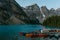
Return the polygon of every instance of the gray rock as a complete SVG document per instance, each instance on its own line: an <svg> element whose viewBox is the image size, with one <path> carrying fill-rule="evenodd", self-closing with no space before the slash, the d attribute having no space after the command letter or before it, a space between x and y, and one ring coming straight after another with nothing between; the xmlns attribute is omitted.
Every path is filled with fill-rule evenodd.
<svg viewBox="0 0 60 40"><path fill-rule="evenodd" d="M43 16L42 15L40 11L40 9L38 5L36 4L32 4L34 5L26 6L24 9L22 6L22 8L28 16L29 17L31 17L29 18L34 20L35 18L35 20L38 19L39 21L40 22L41 22L40 18L41 20Z"/></svg>
<svg viewBox="0 0 60 40"><path fill-rule="evenodd" d="M2 24L10 24L11 23L11 24L21 24L21 23L24 24L25 22L26 24L32 24L33 23L33 24L36 23L36 24L40 22L38 22L36 23L36 21L38 21L38 20L34 20L34 23L33 20L30 19L22 9L22 7L15 0L0 0L0 21ZM10 22L10 20L14 22ZM9 20L8 22L5 21ZM14 17L12 17L12 14ZM14 21L13 20L14 20ZM22 21L22 22L21 21ZM32 21L32 22L31 22Z"/></svg>
<svg viewBox="0 0 60 40"><path fill-rule="evenodd" d="M58 16L60 16L60 8L57 8L56 11L55 11Z"/></svg>
<svg viewBox="0 0 60 40"><path fill-rule="evenodd" d="M50 16L49 15L49 11L46 6L42 6L41 9L43 13L45 16L46 17Z"/></svg>

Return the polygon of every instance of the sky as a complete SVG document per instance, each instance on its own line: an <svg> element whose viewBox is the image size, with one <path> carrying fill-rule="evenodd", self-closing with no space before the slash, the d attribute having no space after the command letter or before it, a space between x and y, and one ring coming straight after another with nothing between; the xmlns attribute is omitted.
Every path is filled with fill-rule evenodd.
<svg viewBox="0 0 60 40"><path fill-rule="evenodd" d="M60 0L16 0L16 3L17 1L20 6L25 7L33 4L37 4L39 7L44 6L45 6L49 9L54 8L55 9L60 8Z"/></svg>

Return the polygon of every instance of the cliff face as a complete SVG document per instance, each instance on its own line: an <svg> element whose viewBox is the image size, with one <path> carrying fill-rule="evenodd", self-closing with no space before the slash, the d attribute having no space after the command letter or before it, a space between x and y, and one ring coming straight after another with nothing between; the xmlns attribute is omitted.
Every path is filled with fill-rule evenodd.
<svg viewBox="0 0 60 40"><path fill-rule="evenodd" d="M57 14L54 8L51 8L50 11L50 15L48 16L56 16Z"/></svg>
<svg viewBox="0 0 60 40"><path fill-rule="evenodd" d="M29 17L31 18L29 19L38 19L41 24L46 18L53 16L60 16L60 8L56 9L56 10L53 8L52 8L49 10L46 6L42 6L41 9L37 4L33 4L33 5L26 6L24 9L22 6L22 8L24 11L28 16Z"/></svg>
<svg viewBox="0 0 60 40"><path fill-rule="evenodd" d="M30 17L34 17L35 18L36 16L40 16L40 9L38 5L37 4L33 4L33 5L28 6L25 8L22 9L27 13L25 14L29 15Z"/></svg>
<svg viewBox="0 0 60 40"><path fill-rule="evenodd" d="M46 6L42 6L41 8L36 4L31 5L26 7L26 8L21 7L15 0L0 0L0 24L38 24L44 21L43 18L44 20L43 13L45 16L45 18L47 18L51 16L57 16L55 15L60 16L60 8L56 9L56 10L52 8L52 9L49 10L49 8L48 10ZM40 9L41 9L41 10L40 11ZM41 11L42 11L42 12L41 13ZM14 20L14 21L13 22L13 20Z"/></svg>
<svg viewBox="0 0 60 40"><path fill-rule="evenodd" d="M30 17L30 19L36 20L37 19L38 19L40 23L41 21L41 20L43 17L40 10L39 6L36 4L32 4L34 5L27 6L24 8L22 8L26 14Z"/></svg>
<svg viewBox="0 0 60 40"><path fill-rule="evenodd" d="M46 17L55 16L60 16L60 8L55 9L53 8L49 9L51 10L47 9L47 7L46 6L42 6L41 9L43 13L44 13Z"/></svg>
<svg viewBox="0 0 60 40"><path fill-rule="evenodd" d="M58 8L54 11L56 12L59 17L60 15L60 8Z"/></svg>
<svg viewBox="0 0 60 40"><path fill-rule="evenodd" d="M46 17L48 17L50 13L49 12L49 11L46 6L42 6L41 9L45 16Z"/></svg>
<svg viewBox="0 0 60 40"><path fill-rule="evenodd" d="M34 20L34 22L33 22L33 20L30 20L30 18L28 17L25 12L22 10L21 6L15 0L0 0L0 24L20 24L21 22L22 24L34 24L34 23L36 24L40 22L35 22L39 20ZM13 22L10 22L10 19L12 21L12 20L15 20ZM32 21L32 22L31 21Z"/></svg>
<svg viewBox="0 0 60 40"><path fill-rule="evenodd" d="M3 24L1 23L5 24L5 21L8 20L11 15L11 11L9 10L11 10L8 4L7 2L6 4L7 0L6 1L4 0L0 0L0 23ZM8 7L8 8L7 9L7 7Z"/></svg>

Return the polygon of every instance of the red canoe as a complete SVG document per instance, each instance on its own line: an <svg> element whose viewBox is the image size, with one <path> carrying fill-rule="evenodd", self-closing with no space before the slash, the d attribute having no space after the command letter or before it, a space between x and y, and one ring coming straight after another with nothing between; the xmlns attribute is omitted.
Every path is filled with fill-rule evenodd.
<svg viewBox="0 0 60 40"><path fill-rule="evenodd" d="M43 33L38 34L28 33L22 33L21 31L20 35L28 37L48 37L48 34L41 34Z"/></svg>

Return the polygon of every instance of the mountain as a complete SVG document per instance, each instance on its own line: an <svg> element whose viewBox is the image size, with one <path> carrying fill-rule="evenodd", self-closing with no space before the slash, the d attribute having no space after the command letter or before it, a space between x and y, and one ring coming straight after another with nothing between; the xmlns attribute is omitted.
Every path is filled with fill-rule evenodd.
<svg viewBox="0 0 60 40"><path fill-rule="evenodd" d="M53 8L49 9L45 6L40 7L36 4L34 4L32 5L27 6L24 8L23 6L22 8L24 12L28 15L29 18L30 16L30 19L38 19L41 24L45 19L46 19L52 16L60 16L60 8L55 9Z"/></svg>
<svg viewBox="0 0 60 40"><path fill-rule="evenodd" d="M32 17L36 18L36 16L40 16L40 9L38 5L37 4L33 4L33 5L28 6L24 9L23 10L28 13L26 14L29 15L30 17L34 16Z"/></svg>
<svg viewBox="0 0 60 40"><path fill-rule="evenodd" d="M25 24L39 24L38 20L37 19L35 20L30 19L27 14L23 11L21 6L14 0L0 0L0 24L22 24L20 23Z"/></svg>
<svg viewBox="0 0 60 40"><path fill-rule="evenodd" d="M31 18L29 19L34 19L32 20L36 19L34 20L38 19L39 21L40 22L41 22L43 17L41 13L40 8L37 4L33 4L33 5L26 6L24 9L22 6L22 8L26 14Z"/></svg>
<svg viewBox="0 0 60 40"><path fill-rule="evenodd" d="M53 16L60 16L60 8L56 8L58 9L51 8L50 11L46 6L42 6L41 9L42 13L46 16L44 17L47 18Z"/></svg>
<svg viewBox="0 0 60 40"><path fill-rule="evenodd" d="M50 15L48 16L56 16L57 14L55 9L53 8L52 8L48 11L50 11Z"/></svg>
<svg viewBox="0 0 60 40"><path fill-rule="evenodd" d="M25 7L26 8L22 7L23 10L27 15L30 19L34 20L39 19L37 20L41 23L43 23L43 21L49 17L54 16L58 15L56 16L60 15L60 9L59 8L55 10L56 9L52 8L50 10L45 6L40 7L36 4L34 4L32 5L27 6Z"/></svg>
<svg viewBox="0 0 60 40"><path fill-rule="evenodd" d="M60 8L58 8L55 10L58 16L60 16Z"/></svg>
<svg viewBox="0 0 60 40"><path fill-rule="evenodd" d="M49 15L50 14L49 11L46 6L42 6L41 9L42 13L45 15L46 19Z"/></svg>

